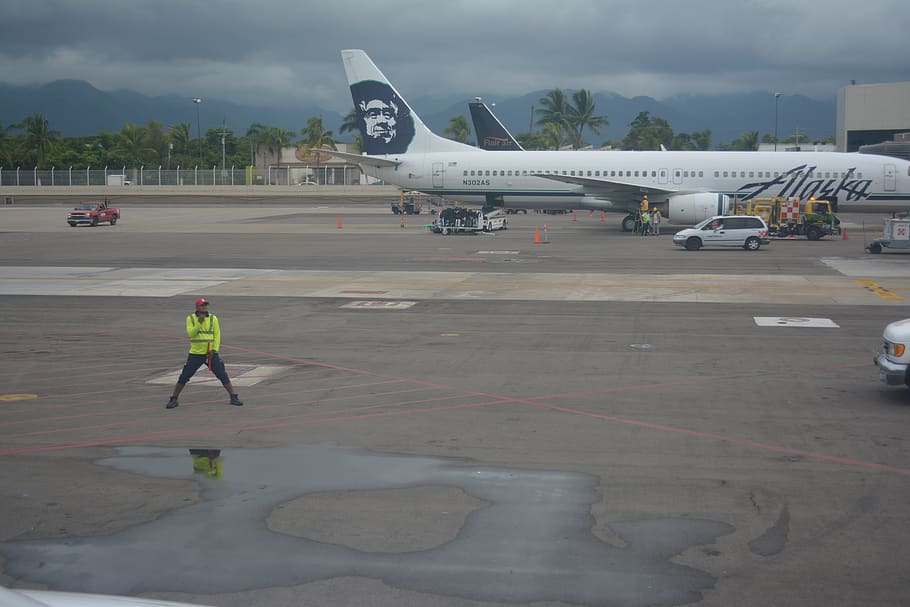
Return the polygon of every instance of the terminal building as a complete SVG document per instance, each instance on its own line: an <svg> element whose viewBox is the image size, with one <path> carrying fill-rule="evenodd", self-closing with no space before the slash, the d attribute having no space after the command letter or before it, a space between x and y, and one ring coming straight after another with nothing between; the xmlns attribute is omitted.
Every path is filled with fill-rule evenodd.
<svg viewBox="0 0 910 607"><path fill-rule="evenodd" d="M899 142L902 133L910 132L910 82L873 84L854 84L841 88L838 92L837 104L836 145L837 151L846 152L858 152L862 146L876 146L885 142ZM864 147L862 151L872 153L872 149ZM881 148L877 153L883 153Z"/></svg>

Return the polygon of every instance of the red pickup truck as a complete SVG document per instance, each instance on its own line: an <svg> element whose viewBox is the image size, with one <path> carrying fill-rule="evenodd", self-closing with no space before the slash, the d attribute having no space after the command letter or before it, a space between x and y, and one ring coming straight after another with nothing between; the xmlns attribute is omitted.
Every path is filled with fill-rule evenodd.
<svg viewBox="0 0 910 607"><path fill-rule="evenodd" d="M107 199L102 201L93 201L85 202L80 204L68 213L67 220L70 226L85 225L96 226L100 223L108 223L115 226L120 217L120 210L112 207Z"/></svg>

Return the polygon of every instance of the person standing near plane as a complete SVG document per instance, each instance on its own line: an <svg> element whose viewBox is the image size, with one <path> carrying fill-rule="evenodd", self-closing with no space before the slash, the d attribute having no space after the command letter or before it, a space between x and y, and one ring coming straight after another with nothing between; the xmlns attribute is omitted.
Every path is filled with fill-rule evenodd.
<svg viewBox="0 0 910 607"><path fill-rule="evenodd" d="M653 235L658 236L660 235L660 225L662 217L659 208L654 208L651 213L651 230Z"/></svg>
<svg viewBox="0 0 910 607"><path fill-rule="evenodd" d="M209 302L204 297L195 301L195 312L186 317L186 331L191 344L187 360L166 407L168 409L176 408L178 404L178 397L185 386L202 365L206 364L215 376L222 382L223 386L230 396L230 405L243 406L243 404L233 387L219 353L221 342L220 322L216 316L208 311Z"/></svg>
<svg viewBox="0 0 910 607"><path fill-rule="evenodd" d="M650 228L650 223L651 217L648 211L642 211L641 214L641 236L645 236L649 234Z"/></svg>

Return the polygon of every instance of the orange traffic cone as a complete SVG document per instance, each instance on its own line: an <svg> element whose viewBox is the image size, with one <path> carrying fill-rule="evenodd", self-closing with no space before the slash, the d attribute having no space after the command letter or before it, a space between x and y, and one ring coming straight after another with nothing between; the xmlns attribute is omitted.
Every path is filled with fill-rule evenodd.
<svg viewBox="0 0 910 607"><path fill-rule="evenodd" d="M541 242L539 230L539 229L536 225L534 235L534 244L540 244Z"/></svg>
<svg viewBox="0 0 910 607"><path fill-rule="evenodd" d="M337 227L338 229L342 229L342 218L339 214L338 218Z"/></svg>
<svg viewBox="0 0 910 607"><path fill-rule="evenodd" d="M589 213L589 218L593 218L593 211L592 209Z"/></svg>
<svg viewBox="0 0 910 607"><path fill-rule="evenodd" d="M605 222L605 213L603 210L601 213L601 222Z"/></svg>
<svg viewBox="0 0 910 607"><path fill-rule="evenodd" d="M843 240L849 240L848 236L848 232L846 228L844 228L843 233Z"/></svg>

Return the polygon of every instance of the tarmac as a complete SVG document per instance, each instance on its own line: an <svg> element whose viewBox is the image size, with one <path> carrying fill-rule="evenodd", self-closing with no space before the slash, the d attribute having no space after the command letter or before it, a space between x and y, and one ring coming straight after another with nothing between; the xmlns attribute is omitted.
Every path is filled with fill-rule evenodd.
<svg viewBox="0 0 910 607"><path fill-rule="evenodd" d="M65 202L0 205L0 459L0 583L10 586L151 597L221 606L326 604L475 606L488 605L907 605L910 599L906 578L910 452L903 429L910 411L908 389L883 386L872 362L885 324L909 316L910 257L897 251L871 256L862 247L881 223L881 214L843 215L849 238L777 240L759 250L684 250L672 244L670 223L657 238L621 233L618 214L511 215L505 232L442 236L426 230L430 215L396 217L380 193L377 199L323 198L123 201L123 218L116 226L69 228ZM208 298L224 329L222 354L245 405L233 408L216 380L203 371L184 389L177 409L163 408L189 347L182 323L199 295Z"/></svg>

